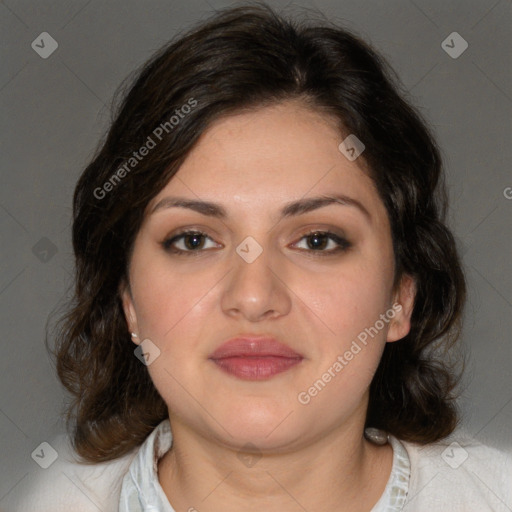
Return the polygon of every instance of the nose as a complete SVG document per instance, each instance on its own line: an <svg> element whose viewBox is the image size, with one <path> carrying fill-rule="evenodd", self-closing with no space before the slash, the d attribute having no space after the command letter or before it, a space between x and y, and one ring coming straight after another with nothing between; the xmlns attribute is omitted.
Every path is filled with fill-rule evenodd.
<svg viewBox="0 0 512 512"><path fill-rule="evenodd" d="M291 293L286 284L285 265L278 265L278 259L272 257L270 250L264 248L260 255L252 262L247 261L234 250L232 256L232 270L225 281L221 301L221 306L224 313L233 317L240 317L252 322L257 322L267 319L276 318L289 313L291 306Z"/></svg>

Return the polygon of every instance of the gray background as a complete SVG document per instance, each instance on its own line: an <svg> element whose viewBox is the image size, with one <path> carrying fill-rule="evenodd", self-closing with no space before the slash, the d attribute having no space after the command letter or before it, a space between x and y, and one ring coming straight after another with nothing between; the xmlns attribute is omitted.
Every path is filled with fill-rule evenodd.
<svg viewBox="0 0 512 512"><path fill-rule="evenodd" d="M27 474L42 470L29 456L38 445L65 431L61 415L64 395L43 344L47 316L68 295L72 265L70 238L71 197L76 181L108 125L112 95L121 81L173 35L230 2L211 0L152 1L5 1L0 4L2 71L0 79L0 104L2 125L0 219L0 294L2 354L0 361L0 455L0 502L14 487L23 486ZM511 88L511 0L472 1L418 0L371 1L347 0L318 0L294 4L317 9L371 41L391 62L415 102L433 126L444 153L451 200L450 222L462 249L469 285L469 299L463 336L471 357L466 379L467 386L460 401L467 430L482 442L505 449L512 448L511 303L511 225L512 197L511 152L512 93ZM58 42L58 48L47 60L40 57L30 46L40 33L47 32ZM455 60L440 45L455 30L470 44L467 50ZM277 0L271 4L282 9L288 2Z"/></svg>

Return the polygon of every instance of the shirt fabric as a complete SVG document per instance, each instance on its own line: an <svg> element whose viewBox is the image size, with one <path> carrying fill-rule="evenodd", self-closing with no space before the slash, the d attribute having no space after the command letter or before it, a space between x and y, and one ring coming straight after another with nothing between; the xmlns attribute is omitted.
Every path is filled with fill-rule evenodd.
<svg viewBox="0 0 512 512"><path fill-rule="evenodd" d="M486 446L465 435L459 433L439 442L424 446L401 441L390 435L390 443L393 449L393 466L385 490L371 512L512 512L512 454ZM0 501L0 512L175 512L158 481L158 460L173 446L169 419L160 423L140 446L121 458L108 462L89 465L79 464L65 435L52 444L59 454L57 459L48 469L33 471Z"/></svg>

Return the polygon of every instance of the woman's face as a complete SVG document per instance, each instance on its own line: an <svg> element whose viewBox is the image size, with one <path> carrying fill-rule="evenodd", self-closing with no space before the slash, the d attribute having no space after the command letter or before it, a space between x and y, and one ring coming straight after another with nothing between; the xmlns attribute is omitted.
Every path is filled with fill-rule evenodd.
<svg viewBox="0 0 512 512"><path fill-rule="evenodd" d="M263 450L297 446L338 427L360 428L365 418L369 386L386 343L402 338L408 331L412 298L410 284L393 293L393 251L388 216L371 179L360 169L361 158L350 162L338 148L342 140L334 121L296 102L289 102L218 120L205 132L175 176L150 204L135 243L129 271L130 289L121 288L125 313L130 330L137 333L145 351L153 353L147 368L156 387L168 406L171 421L235 447L251 442ZM296 354L292 357L271 345L243 342L227 352L214 354L227 340L240 335L272 337ZM188 201L215 203L215 211L172 205L177 198ZM321 204L312 202L313 198L342 197L341 201ZM185 230L205 234L180 236Z"/></svg>

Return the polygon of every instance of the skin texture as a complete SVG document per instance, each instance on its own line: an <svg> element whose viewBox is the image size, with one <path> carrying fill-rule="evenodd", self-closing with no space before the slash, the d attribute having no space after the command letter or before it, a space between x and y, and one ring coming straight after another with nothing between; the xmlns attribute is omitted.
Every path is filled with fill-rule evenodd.
<svg viewBox="0 0 512 512"><path fill-rule="evenodd" d="M198 511L265 510L370 510L383 492L392 466L391 446L378 447L364 440L363 433L369 387L386 342L398 341L409 332L415 283L406 276L397 290L393 289L394 272L391 233L386 210L360 158L351 163L337 148L343 139L334 120L294 100L219 119L203 135L175 176L150 204L144 222L136 238L129 270L129 285L119 288L129 329L138 334L135 343L149 338L162 352L147 368L155 385L168 406L174 446L159 462L159 481L176 511L195 507ZM221 343L241 333L267 334L278 339L305 357L298 366L264 381L243 381L221 371L208 357ZM306 406L298 402L298 394L310 388L357 339L357 335L374 324L396 302L403 307ZM361 202L369 216L355 206L333 204L299 215L280 218L280 209L291 201L339 193ZM164 198L174 196L220 203L228 213L222 220L180 207L151 209ZM178 255L165 250L161 243L185 229L206 232L207 238L187 241L202 247L191 255ZM251 263L246 262L235 250L250 235L264 251ZM308 233L327 230L349 241L350 247L335 253L336 241L321 238L318 250ZM174 242L174 247L187 250L186 237ZM247 443L254 445L252 455Z"/></svg>

